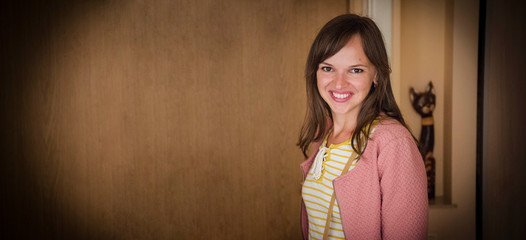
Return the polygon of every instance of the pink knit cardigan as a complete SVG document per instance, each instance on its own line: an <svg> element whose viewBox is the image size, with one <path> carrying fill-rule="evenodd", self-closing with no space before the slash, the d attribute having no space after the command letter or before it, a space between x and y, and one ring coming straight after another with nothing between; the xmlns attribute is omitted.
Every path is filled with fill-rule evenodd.
<svg viewBox="0 0 526 240"><path fill-rule="evenodd" d="M395 120L383 120L377 126L371 138L368 142L366 149L355 168L343 175L334 179L333 183L336 199L340 209L343 228L346 239L427 239L428 213L427 184L425 168L421 155L408 130ZM301 208L301 220L304 239L308 239L308 224L307 213L302 199ZM301 164L305 178L313 162L316 152ZM321 143L316 143L311 146L317 151Z"/></svg>

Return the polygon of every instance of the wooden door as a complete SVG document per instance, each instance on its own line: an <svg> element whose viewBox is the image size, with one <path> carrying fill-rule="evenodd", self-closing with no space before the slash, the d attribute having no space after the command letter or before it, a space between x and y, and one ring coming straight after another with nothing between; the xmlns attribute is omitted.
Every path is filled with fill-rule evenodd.
<svg viewBox="0 0 526 240"><path fill-rule="evenodd" d="M482 46L479 82L480 86L479 97L479 129L477 182L477 239L522 239L526 233L524 226L524 216L526 212L526 184L523 178L526 167L526 130L524 108L524 94L526 90L526 74L524 70L524 57L526 53L526 19L524 13L526 9L526 2L517 0L504 3L493 0L483 1L482 9L482 21L484 32Z"/></svg>
<svg viewBox="0 0 526 240"><path fill-rule="evenodd" d="M2 236L11 235L21 238L80 239L299 239L300 162L304 159L295 145L305 110L304 66L309 48L317 32L327 20L346 11L346 1L248 1L182 0L176 1L48 1L29 4L9 5L2 10L3 41L2 124L2 219L10 223L3 226Z"/></svg>

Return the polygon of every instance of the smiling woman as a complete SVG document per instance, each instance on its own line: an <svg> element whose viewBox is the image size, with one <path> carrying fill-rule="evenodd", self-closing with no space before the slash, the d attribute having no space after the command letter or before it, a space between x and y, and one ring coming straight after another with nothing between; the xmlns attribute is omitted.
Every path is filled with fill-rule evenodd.
<svg viewBox="0 0 526 240"><path fill-rule="evenodd" d="M414 138L408 129L393 96L389 75L390 71L386 52L381 33L376 25L371 19L351 14L347 14L332 19L321 29L312 46L308 57L306 69L306 81L308 109L298 143L306 157L309 146L312 150L311 156L301 164L304 172L304 182L302 192L302 231L305 239L425 239L427 234L427 209L428 205L424 164L419 152Z"/></svg>
<svg viewBox="0 0 526 240"><path fill-rule="evenodd" d="M352 125L348 127L351 130L356 123L351 120L357 119L352 117L357 115L361 104L368 94L373 82L378 82L375 78L376 72L374 65L372 65L363 51L361 36L356 33L341 50L321 63L317 73L317 86L320 94L323 99L329 106L332 111L333 117L337 119L350 119L342 123ZM332 140L337 142L344 139Z"/></svg>

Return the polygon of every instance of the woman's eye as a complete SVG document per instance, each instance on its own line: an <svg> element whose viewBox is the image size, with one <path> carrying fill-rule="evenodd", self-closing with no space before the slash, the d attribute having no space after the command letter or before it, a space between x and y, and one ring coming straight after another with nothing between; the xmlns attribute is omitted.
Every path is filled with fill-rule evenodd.
<svg viewBox="0 0 526 240"><path fill-rule="evenodd" d="M326 72L328 72L332 71L332 68L331 67L323 66L325 67L321 67L321 71L322 70Z"/></svg>
<svg viewBox="0 0 526 240"><path fill-rule="evenodd" d="M362 73L363 71L363 69L356 68L352 68L354 69L351 69L351 73Z"/></svg>

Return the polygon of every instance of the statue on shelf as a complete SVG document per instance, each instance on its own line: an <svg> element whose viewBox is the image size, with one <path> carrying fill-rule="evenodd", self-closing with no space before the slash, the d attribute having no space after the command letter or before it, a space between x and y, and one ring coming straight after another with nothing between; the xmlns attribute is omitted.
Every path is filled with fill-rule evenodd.
<svg viewBox="0 0 526 240"><path fill-rule="evenodd" d="M418 112L422 119L422 127L419 141L420 151L425 162L428 185L428 198L433 199L435 196L435 158L433 157L434 139L434 128L433 111L435 108L435 95L432 82L429 82L427 89L421 93L417 93L411 86L410 91L410 98L413 108Z"/></svg>

